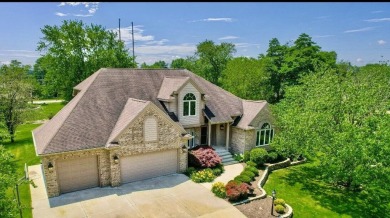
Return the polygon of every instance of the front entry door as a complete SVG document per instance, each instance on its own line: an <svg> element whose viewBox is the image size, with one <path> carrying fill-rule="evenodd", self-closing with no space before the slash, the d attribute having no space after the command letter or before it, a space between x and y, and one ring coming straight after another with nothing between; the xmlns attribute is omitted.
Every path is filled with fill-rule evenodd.
<svg viewBox="0 0 390 218"><path fill-rule="evenodd" d="M207 127L201 127L201 137L200 144L202 145L206 145L207 143Z"/></svg>

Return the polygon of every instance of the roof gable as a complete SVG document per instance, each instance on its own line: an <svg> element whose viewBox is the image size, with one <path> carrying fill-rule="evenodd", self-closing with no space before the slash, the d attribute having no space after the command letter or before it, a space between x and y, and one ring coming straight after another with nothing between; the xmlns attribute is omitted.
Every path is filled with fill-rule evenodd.
<svg viewBox="0 0 390 218"><path fill-rule="evenodd" d="M134 120L135 120L145 112L149 109L152 109L165 119L166 122L170 122L179 132L186 133L182 126L170 119L170 118L167 114L163 112L155 105L151 102L132 98L129 98L121 113L115 126L106 144L106 147L111 147L113 142L117 142L119 137L121 136L124 131L130 127Z"/></svg>
<svg viewBox="0 0 390 218"><path fill-rule="evenodd" d="M164 77L163 81L162 83L158 94L157 97L160 100L166 100L166 101L170 100L170 96L175 92L176 92L183 87L190 78L188 77Z"/></svg>
<svg viewBox="0 0 390 218"><path fill-rule="evenodd" d="M251 124L252 122L263 108L264 108L267 103L266 101L256 101L244 100L242 101L243 107L243 114L236 127L247 130L248 129L252 129Z"/></svg>
<svg viewBox="0 0 390 218"><path fill-rule="evenodd" d="M160 88L159 92L157 96L158 99L164 101L168 101L170 100L172 95L175 94L179 93L188 83L190 83L202 94L204 94L204 91L189 77L164 77L163 81Z"/></svg>

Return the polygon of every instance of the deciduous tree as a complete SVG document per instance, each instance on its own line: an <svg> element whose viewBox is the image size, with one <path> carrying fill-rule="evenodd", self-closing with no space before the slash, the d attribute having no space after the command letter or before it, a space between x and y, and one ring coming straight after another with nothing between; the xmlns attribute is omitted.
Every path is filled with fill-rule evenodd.
<svg viewBox="0 0 390 218"><path fill-rule="evenodd" d="M203 69L201 69L201 72L196 72L209 81L217 85L221 85L219 80L221 77L222 71L225 69L228 62L230 60L233 58L233 54L236 52L235 45L231 43L224 42L217 46L213 41L205 40L197 45L197 50L195 54L199 59L199 64L203 66Z"/></svg>
<svg viewBox="0 0 390 218"><path fill-rule="evenodd" d="M270 76L269 72L264 69L264 65L262 60L255 59L253 58L240 57L230 60L227 64L226 69L222 72L222 76L221 83L223 88L227 90L241 98L245 99L258 100L269 100L273 94L272 89L270 83Z"/></svg>
<svg viewBox="0 0 390 218"><path fill-rule="evenodd" d="M27 73L31 67L27 65L22 65L19 61L14 60L8 65L3 65L0 69L0 120L6 127L10 137L11 142L14 142L14 139L17 126L23 123L24 117L28 107L28 102L31 98L33 88Z"/></svg>
<svg viewBox="0 0 390 218"><path fill-rule="evenodd" d="M44 35L38 43L37 50L44 53L45 64L41 64L46 72L45 81L48 87L54 87L58 88L58 92L68 101L72 98L72 88L100 68L119 67L134 67L132 58L129 54L123 42L117 39L117 34L104 28L100 25L96 25L92 24L88 26L81 21L70 21L64 20L61 26L52 26L46 25L41 30Z"/></svg>
<svg viewBox="0 0 390 218"><path fill-rule="evenodd" d="M359 189L361 185L384 184L388 187L389 175L388 175L390 164L389 158L390 152L389 146L385 144L390 142L390 115L385 113L389 109L390 95L390 67L386 65L368 65L356 71L344 68L321 70L315 73L305 75L299 81L299 85L287 87L285 98L275 106L275 112L277 116L277 125L280 130L274 139L273 146L280 152L287 156L296 156L303 153L309 155L317 155L321 162L321 171L325 179L332 183L342 185L352 189Z"/></svg>
<svg viewBox="0 0 390 218"><path fill-rule="evenodd" d="M5 218L11 218L16 217L16 203L14 199L10 198L10 196L6 194L9 189L15 185L16 179L15 172L16 174L16 165L12 154L5 149L1 144L0 147L0 217Z"/></svg>

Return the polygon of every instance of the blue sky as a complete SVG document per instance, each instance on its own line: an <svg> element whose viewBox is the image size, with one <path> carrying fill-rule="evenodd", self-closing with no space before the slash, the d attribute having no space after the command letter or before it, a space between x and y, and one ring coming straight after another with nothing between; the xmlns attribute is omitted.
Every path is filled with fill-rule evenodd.
<svg viewBox="0 0 390 218"><path fill-rule="evenodd" d="M390 3L129 3L91 3L68 3L55 2L51 3L0 3L0 64L6 64L15 58L25 64L34 64L35 60L42 55L36 51L37 44L43 35L40 29L47 25L56 25L60 26L63 20L81 20L87 24L98 24L110 30L117 30L119 17L121 21L121 32L131 54L131 21L134 25L136 62L150 64L161 59L169 63L173 59L192 55L196 49L197 44L207 39L212 40L216 43L226 42L235 43L237 51L234 56L256 57L261 53L265 53L272 38L278 38L282 44L293 41L302 33L307 33L324 51L336 51L339 60L349 61L353 64L358 66L390 60Z"/></svg>

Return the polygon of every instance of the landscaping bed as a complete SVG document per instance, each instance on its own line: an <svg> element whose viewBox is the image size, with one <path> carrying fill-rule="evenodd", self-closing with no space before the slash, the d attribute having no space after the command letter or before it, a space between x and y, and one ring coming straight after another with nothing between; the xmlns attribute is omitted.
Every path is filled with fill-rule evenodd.
<svg viewBox="0 0 390 218"><path fill-rule="evenodd" d="M244 204L236 205L235 207L239 210L246 216L249 218L273 218L278 217L276 210L275 212L275 207L273 207L273 215L271 214L272 202L272 198L268 197L267 198L254 200ZM285 213L289 212L286 209Z"/></svg>

